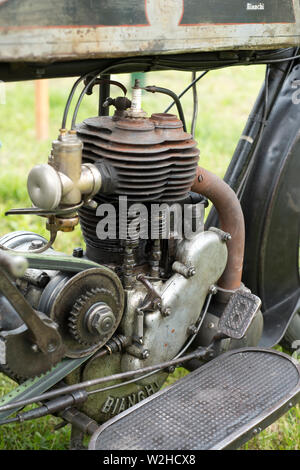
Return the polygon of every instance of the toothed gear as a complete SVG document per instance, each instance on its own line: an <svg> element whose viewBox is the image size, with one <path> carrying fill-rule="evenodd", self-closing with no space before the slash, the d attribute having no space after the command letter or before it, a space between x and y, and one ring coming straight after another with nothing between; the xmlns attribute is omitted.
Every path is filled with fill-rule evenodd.
<svg viewBox="0 0 300 470"><path fill-rule="evenodd" d="M50 372L60 361L56 362L58 363L52 365L37 373L31 374L24 374L24 369L22 374L21 371L12 370L8 365L4 364L5 365L2 364L0 368L0 372L3 373L11 379L20 384L28 380L29 379L35 379L41 377L48 372Z"/></svg>
<svg viewBox="0 0 300 470"><path fill-rule="evenodd" d="M95 352L104 345L112 336L116 330L121 320L124 307L124 290L121 282L117 274L110 269L104 266L100 266L96 268L91 268L81 272L70 278L66 283L53 298L53 302L50 308L50 318L58 324L58 330L61 335L65 349L65 356L72 358L84 357Z"/></svg>
<svg viewBox="0 0 300 470"><path fill-rule="evenodd" d="M77 299L70 314L69 322L68 322L70 331L73 336L79 343L87 346L96 344L102 341L110 336L110 331L103 337L98 333L93 333L88 330L87 325L87 320L86 316L88 311L94 306L99 303L104 303L104 299L110 299L110 304L111 302L112 298L117 305L117 298L109 291L102 288L93 288Z"/></svg>
<svg viewBox="0 0 300 470"><path fill-rule="evenodd" d="M22 376L17 372L16 372L9 367L8 365L4 364L2 364L0 368L0 372L4 374L10 378L11 379L20 384L21 383L31 377L28 377Z"/></svg>

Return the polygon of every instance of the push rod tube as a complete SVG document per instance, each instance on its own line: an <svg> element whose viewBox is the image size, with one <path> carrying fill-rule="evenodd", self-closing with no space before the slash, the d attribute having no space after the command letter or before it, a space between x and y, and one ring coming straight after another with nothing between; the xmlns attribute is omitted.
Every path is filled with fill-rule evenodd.
<svg viewBox="0 0 300 470"><path fill-rule="evenodd" d="M208 198L213 204L219 215L220 227L224 232L230 233L231 239L227 241L228 253L228 261L224 272L218 283L219 287L228 290L235 290L239 288L241 284L243 265L245 238L245 229L244 218L240 203L234 191L220 178L202 167L198 167L196 176L191 190Z"/></svg>

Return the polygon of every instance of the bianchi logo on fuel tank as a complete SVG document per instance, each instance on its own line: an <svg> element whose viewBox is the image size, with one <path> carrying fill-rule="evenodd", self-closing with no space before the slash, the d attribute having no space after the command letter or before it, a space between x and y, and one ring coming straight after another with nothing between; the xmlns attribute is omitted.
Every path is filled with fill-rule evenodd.
<svg viewBox="0 0 300 470"><path fill-rule="evenodd" d="M256 3L252 3L248 2L247 5L246 9L251 11L256 10L264 10L265 8L264 2Z"/></svg>

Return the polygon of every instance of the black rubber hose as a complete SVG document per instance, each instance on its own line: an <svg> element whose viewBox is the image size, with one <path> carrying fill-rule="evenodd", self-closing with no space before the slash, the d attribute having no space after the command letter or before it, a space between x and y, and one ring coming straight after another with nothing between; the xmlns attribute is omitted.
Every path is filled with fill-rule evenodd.
<svg viewBox="0 0 300 470"><path fill-rule="evenodd" d="M98 74L105 74L112 71L114 69L115 65L115 64L109 67L108 67L92 77L82 91L77 101L74 111L72 120L71 129L75 129L77 116L79 108L83 99L90 87L94 85L95 82L98 78ZM128 64L127 62L125 63L118 64L118 67L122 67L123 65L126 67L129 65L134 65L134 63L130 63ZM141 64L137 61L136 66L138 66Z"/></svg>
<svg viewBox="0 0 300 470"><path fill-rule="evenodd" d="M196 72L192 72L192 78L193 86L192 91L193 89L193 114L191 128L191 133L194 140L195 137L196 124L198 112L198 99L196 83Z"/></svg>
<svg viewBox="0 0 300 470"><path fill-rule="evenodd" d="M192 81L178 96L179 99L192 87L203 77L210 71L208 70L204 72L199 76L193 80ZM167 109L163 112L168 113L171 108L172 108L175 103L173 102L166 108Z"/></svg>
<svg viewBox="0 0 300 470"><path fill-rule="evenodd" d="M172 91L168 89L154 86L145 86L147 87L143 88L145 91L155 93L155 92L165 94L171 97L174 101L177 107L179 117L183 124L183 129L186 133L186 126L185 119L181 103L179 97Z"/></svg>

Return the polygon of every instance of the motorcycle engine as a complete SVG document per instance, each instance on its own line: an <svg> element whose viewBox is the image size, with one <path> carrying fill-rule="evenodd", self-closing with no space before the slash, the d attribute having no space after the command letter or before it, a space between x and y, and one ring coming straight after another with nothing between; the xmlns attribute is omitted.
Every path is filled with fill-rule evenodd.
<svg viewBox="0 0 300 470"><path fill-rule="evenodd" d="M227 262L227 247L219 232L212 230L204 231L204 211L206 199L190 191L196 172L199 155L196 142L183 128L183 123L174 114L157 113L148 118L142 110L136 94L131 103L123 98L110 101L116 108L115 115L88 118L71 132L62 131L58 140L54 142L48 164L35 167L29 175L28 188L34 207L50 213L56 211L55 225L64 231L72 229L78 215L86 249L75 248L72 256L63 255L49 248L41 255L35 254L37 266L26 270L26 274L14 282L30 306L53 322L62 339L64 351L61 357L82 360L82 364L65 378L65 382L70 384L116 373L135 370L175 358L183 351L196 328L208 294L223 273ZM5 354L0 355L1 370L14 379L20 382L45 372L49 368L44 353L39 351L26 333L27 326L3 295L0 299L0 339L5 346ZM82 406L82 411L99 422L103 422L159 390L170 371L165 370L133 379L123 384L109 383L104 387L117 386L91 396ZM46 240L37 234L26 232L16 232L2 237L0 244L6 248L29 253L46 245ZM64 209L77 206L83 198L81 206L64 216Z"/></svg>

